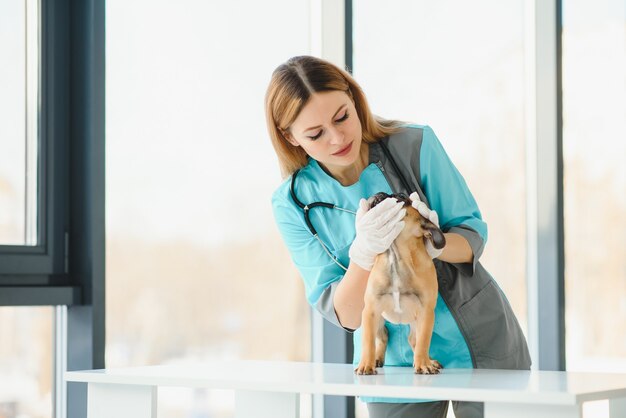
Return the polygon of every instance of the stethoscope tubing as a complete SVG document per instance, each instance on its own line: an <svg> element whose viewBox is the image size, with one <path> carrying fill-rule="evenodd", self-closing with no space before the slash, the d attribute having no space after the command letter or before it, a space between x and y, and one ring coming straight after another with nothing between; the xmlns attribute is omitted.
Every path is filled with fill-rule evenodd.
<svg viewBox="0 0 626 418"><path fill-rule="evenodd" d="M345 271L347 271L347 267L342 264L330 251L323 241L322 241L312 223L310 217L310 210L316 207L322 207L330 209L336 209L356 215L356 212L348 209L337 206L337 205L325 202L314 202L307 204L305 204L298 199L295 193L295 180L300 170L298 168L292 175L290 187L290 194L294 202L303 210L305 222L309 230L321 245L323 249L330 258L340 267Z"/></svg>

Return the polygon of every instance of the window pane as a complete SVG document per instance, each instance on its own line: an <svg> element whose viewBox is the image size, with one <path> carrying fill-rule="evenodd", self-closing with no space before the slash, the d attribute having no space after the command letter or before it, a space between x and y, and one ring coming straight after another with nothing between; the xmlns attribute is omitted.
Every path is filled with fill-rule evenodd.
<svg viewBox="0 0 626 418"><path fill-rule="evenodd" d="M563 6L563 111L565 235L566 342L567 370L626 371L626 249L626 169L624 163L626 152L626 78L626 33L623 28L626 17L626 5L623 1L609 0L590 2L579 0L565 0Z"/></svg>
<svg viewBox="0 0 626 418"><path fill-rule="evenodd" d="M107 367L163 363L183 363L231 358L309 360L309 312L301 282L273 222L270 196L282 179L266 130L263 101L272 70L292 55L306 53L309 44L308 1L278 0L246 3L244 14L239 3L194 1L166 2L112 0L107 2L107 338ZM209 409L211 416L220 416L234 404L223 397L207 393L163 389L159 407L169 416Z"/></svg>
<svg viewBox="0 0 626 418"><path fill-rule="evenodd" d="M0 113L2 116L0 126L0 245L35 245L37 240L36 220L37 184L37 133L39 44L38 43L38 3L32 0L24 1L13 0L0 3L0 55L2 64L0 68Z"/></svg>
<svg viewBox="0 0 626 418"><path fill-rule="evenodd" d="M5 418L47 418L52 416L53 349L52 345L53 337L53 307L0 307L0 314L0 380L0 417Z"/></svg>

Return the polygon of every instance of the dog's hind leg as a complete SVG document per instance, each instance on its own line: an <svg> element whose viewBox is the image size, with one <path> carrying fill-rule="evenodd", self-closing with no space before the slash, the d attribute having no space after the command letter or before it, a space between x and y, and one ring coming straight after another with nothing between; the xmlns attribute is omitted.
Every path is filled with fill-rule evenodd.
<svg viewBox="0 0 626 418"><path fill-rule="evenodd" d="M384 365L386 349L388 341L388 331L385 325L385 321L381 319L379 323L376 340L376 367L383 367Z"/></svg>

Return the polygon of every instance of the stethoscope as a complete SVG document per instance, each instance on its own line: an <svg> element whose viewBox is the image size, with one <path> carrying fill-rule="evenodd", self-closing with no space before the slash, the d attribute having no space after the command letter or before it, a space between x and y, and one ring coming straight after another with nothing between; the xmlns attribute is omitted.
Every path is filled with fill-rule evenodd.
<svg viewBox="0 0 626 418"><path fill-rule="evenodd" d="M326 253L333 261L336 264L345 271L347 271L347 267L342 264L335 255L332 254L326 245L321 239L311 221L310 216L310 210L317 207L321 207L329 209L335 209L356 215L356 212L352 210L340 207L334 204L320 201L305 204L298 199L295 193L295 181L300 169L297 169L292 175L290 186L290 194L294 202L303 210L305 222L309 230L320 244ZM378 142L387 158L390 162L406 190L410 192L412 189L399 169L389 150L382 140Z"/></svg>
<svg viewBox="0 0 626 418"><path fill-rule="evenodd" d="M290 194L294 202L303 210L305 222L312 235L316 238L330 258L340 267L347 272L347 269L330 251L319 236L310 219L310 210L317 207L322 207L330 209L335 209L356 215L356 212L333 204L319 201L307 204L302 203L296 196L294 188L295 188L295 181L300 169L297 169L292 175L290 187Z"/></svg>

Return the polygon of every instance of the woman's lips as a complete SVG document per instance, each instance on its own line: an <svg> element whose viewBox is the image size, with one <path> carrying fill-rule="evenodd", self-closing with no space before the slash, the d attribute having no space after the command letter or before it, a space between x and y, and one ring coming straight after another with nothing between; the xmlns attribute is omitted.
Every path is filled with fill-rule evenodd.
<svg viewBox="0 0 626 418"><path fill-rule="evenodd" d="M343 156L347 154L351 151L352 145L353 143L351 142L348 146L338 152L332 154L332 155L337 156Z"/></svg>

